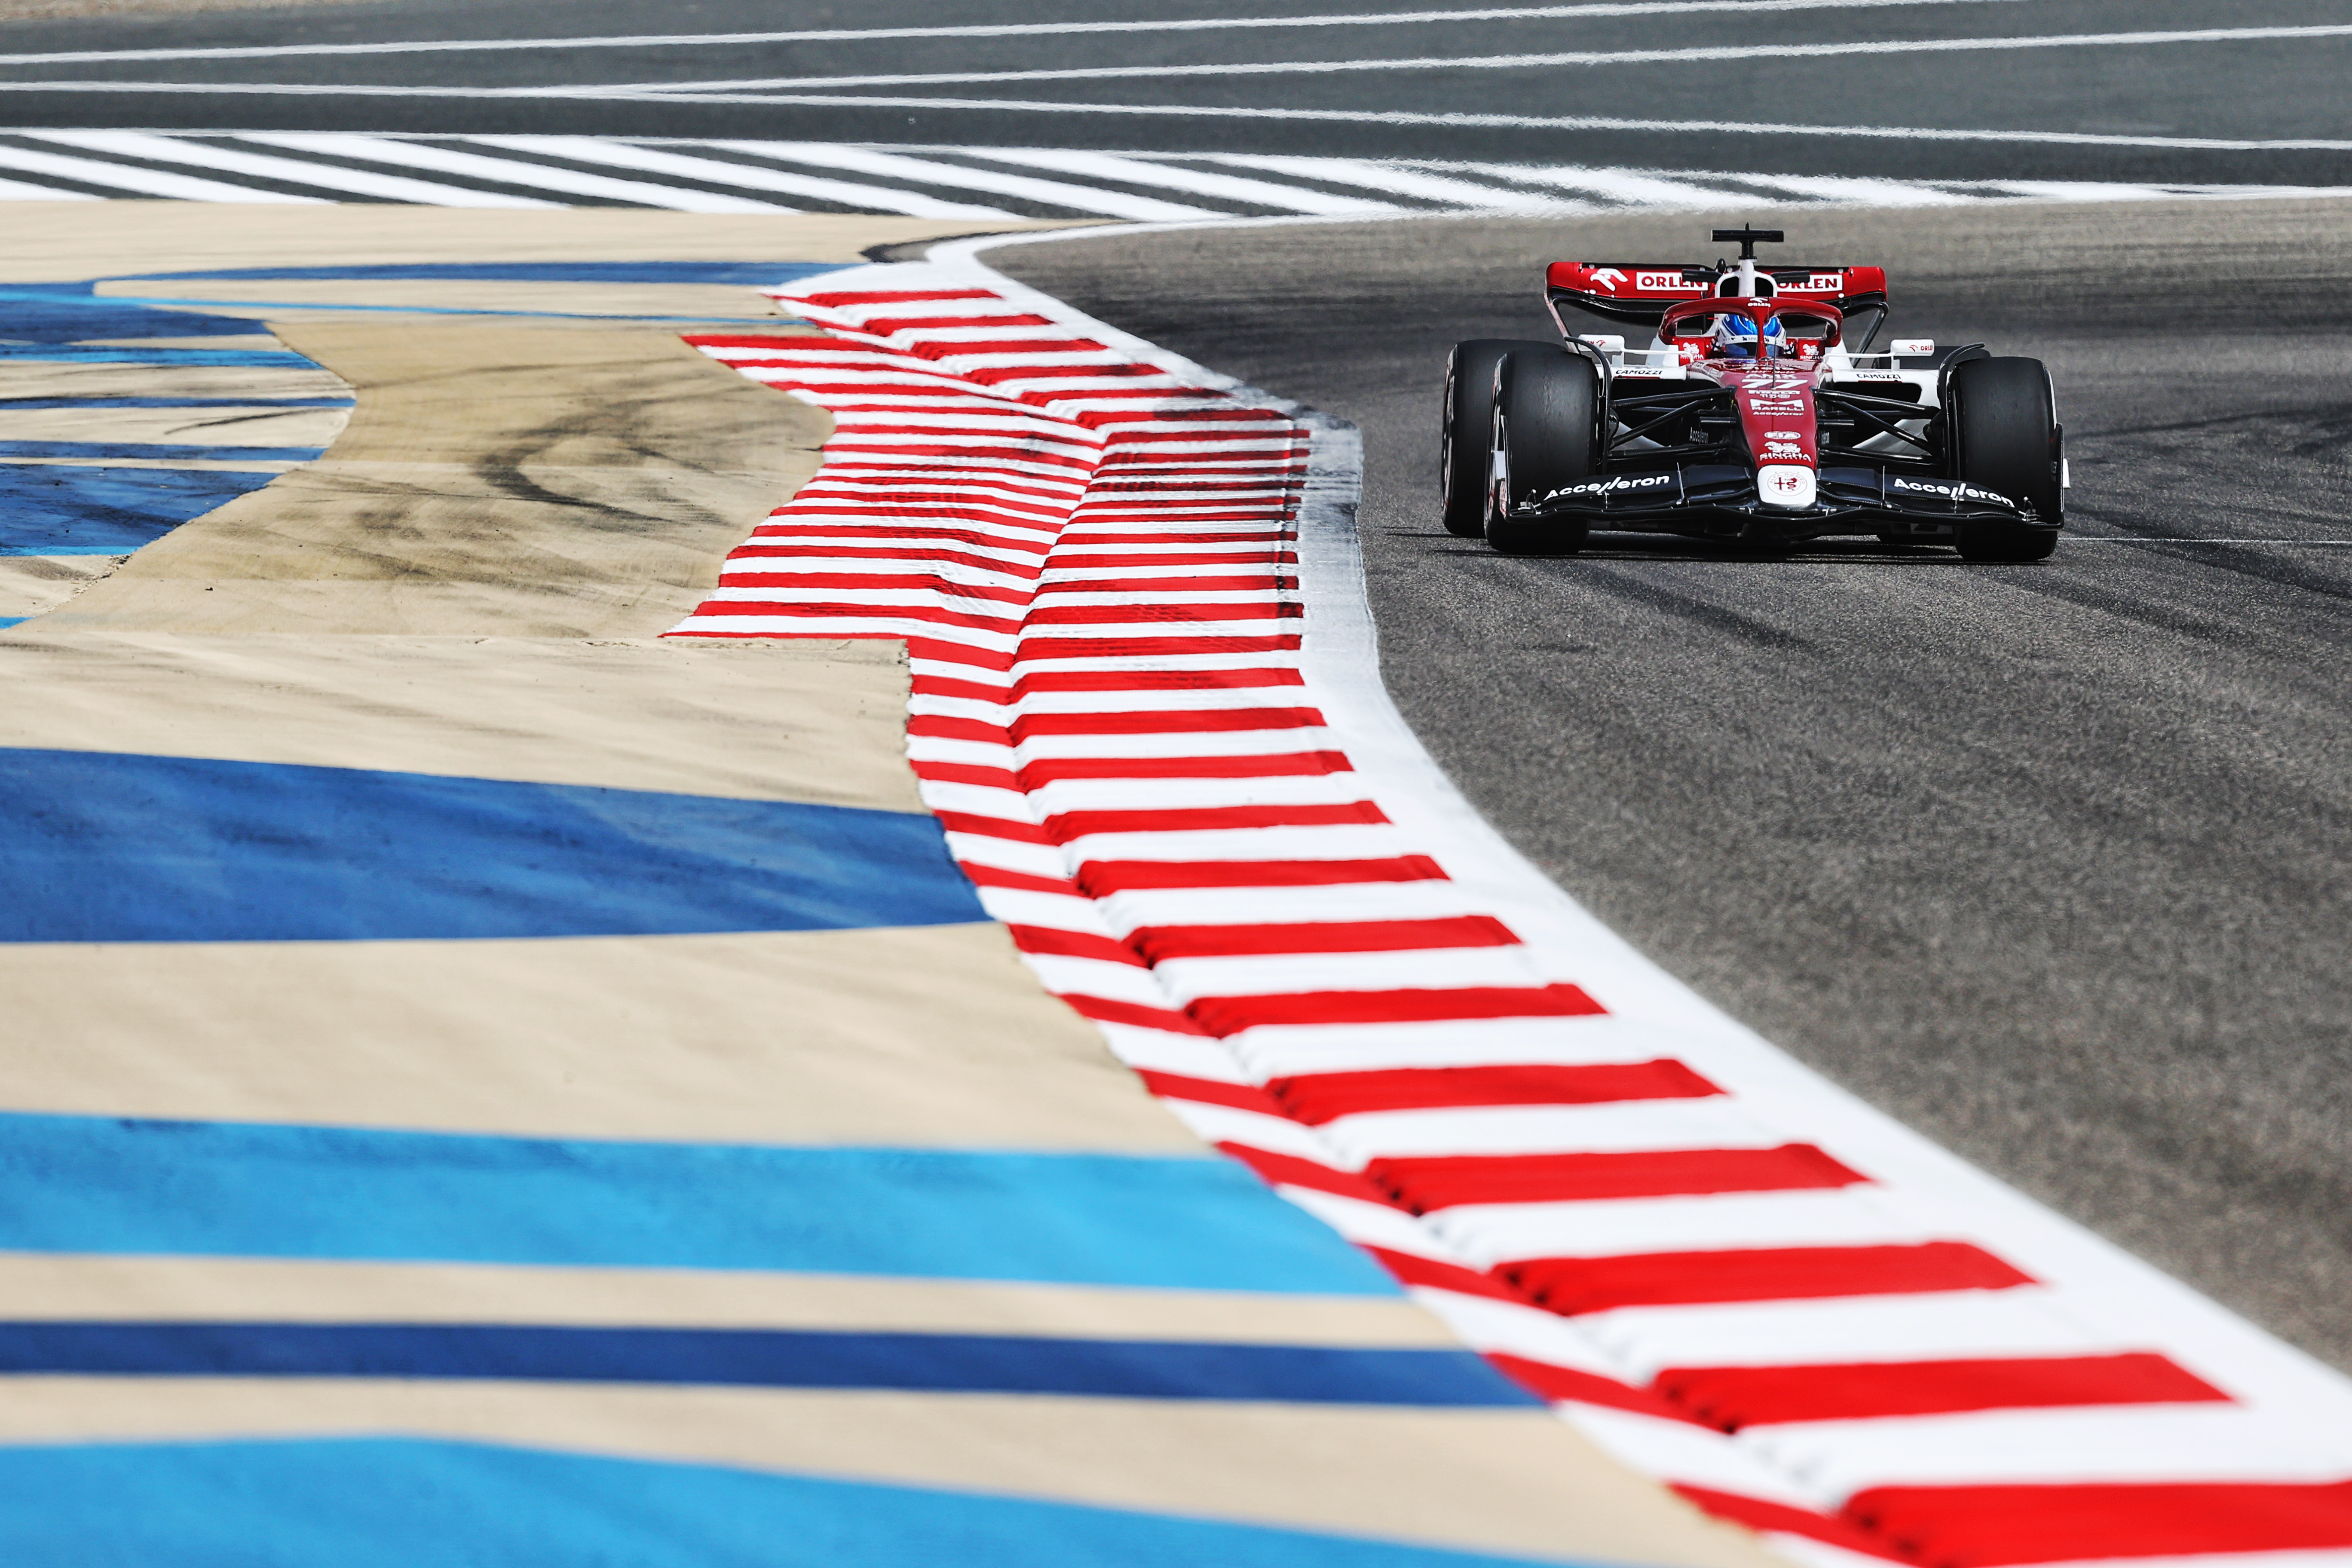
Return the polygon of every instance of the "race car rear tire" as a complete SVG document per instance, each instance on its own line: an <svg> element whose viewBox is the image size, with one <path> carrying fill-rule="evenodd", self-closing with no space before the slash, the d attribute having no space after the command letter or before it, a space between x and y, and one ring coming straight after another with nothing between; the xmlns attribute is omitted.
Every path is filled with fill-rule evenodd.
<svg viewBox="0 0 2352 1568"><path fill-rule="evenodd" d="M2042 521L2038 524L1970 521L1958 526L1956 542L1963 558L1982 562L2021 562L2042 560L2053 552L2063 501L2051 381L2042 361L2019 357L1986 357L1953 368L1946 393L1946 416L1954 479L2012 498L2029 506Z"/></svg>
<svg viewBox="0 0 2352 1568"><path fill-rule="evenodd" d="M1483 534L1496 364L1502 357L1516 351L1559 352L1551 344L1531 340L1475 340L1458 343L1448 356L1441 424L1441 482L1444 500L1443 521L1449 533L1474 539Z"/></svg>
<svg viewBox="0 0 2352 1568"><path fill-rule="evenodd" d="M1602 388L1592 363L1558 348L1545 346L1531 352L1515 352L1499 360L1495 374L1493 427L1485 532L1491 546L1502 553L1570 553L1581 548L1590 533L1587 521L1569 518L1519 519L1510 515L1516 509L1591 476L1598 467Z"/></svg>

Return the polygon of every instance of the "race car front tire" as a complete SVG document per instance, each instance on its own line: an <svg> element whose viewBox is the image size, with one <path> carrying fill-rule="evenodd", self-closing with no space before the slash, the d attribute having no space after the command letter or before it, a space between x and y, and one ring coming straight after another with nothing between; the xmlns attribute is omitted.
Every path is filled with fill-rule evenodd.
<svg viewBox="0 0 2352 1568"><path fill-rule="evenodd" d="M1475 340L1458 343L1448 356L1441 424L1441 477L1444 525L1452 535L1475 538L1483 534L1496 365L1504 356L1517 351L1560 353L1554 345L1533 340Z"/></svg>
<svg viewBox="0 0 2352 1568"><path fill-rule="evenodd" d="M2053 552L2063 504L2052 388L2047 370L2039 360L2019 357L1985 357L1954 367L1945 396L1953 478L2012 498L2030 506L2041 522L1973 521L1961 523L1955 542L1962 557L1976 562L2024 562L2042 560Z"/></svg>
<svg viewBox="0 0 2352 1568"><path fill-rule="evenodd" d="M1485 532L1491 546L1502 553L1570 553L1583 547L1590 526L1580 519L1513 517L1516 510L1593 475L1600 453L1599 420L1603 396L1599 374L1590 361L1547 344L1532 352L1515 352L1500 359L1496 370Z"/></svg>

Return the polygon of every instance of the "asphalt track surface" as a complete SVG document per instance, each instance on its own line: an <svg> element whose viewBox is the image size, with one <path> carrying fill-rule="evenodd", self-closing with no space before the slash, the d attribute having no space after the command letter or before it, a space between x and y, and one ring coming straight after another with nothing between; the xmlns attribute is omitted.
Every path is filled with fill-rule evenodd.
<svg viewBox="0 0 2352 1568"><path fill-rule="evenodd" d="M2054 373L2074 471L2072 532L2048 564L1975 567L1947 552L1830 542L1777 562L1622 534L1577 557L1507 561L1437 526L1435 398L1446 346L1458 338L1543 335L1538 266L1547 258L1701 260L1706 216L1292 226L1098 238L994 250L992 263L1117 325L1360 426L1369 458L1361 530L1387 682L1419 736L1493 822L1575 897L1711 1000L1909 1124L2337 1365L2352 1366L2352 978L2344 961L2352 890L2352 372L2328 323L2352 269L2352 204L2228 204L2095 209L1990 206L1929 214L1786 214L1792 259L1887 264L1901 331L2044 357Z"/></svg>
<svg viewBox="0 0 2352 1568"><path fill-rule="evenodd" d="M1287 0L1258 11L1220 0L1040 0L1011 16L994 5L877 0L853 7L718 0L656 8L637 0L403 0L399 2L24 21L0 28L0 121L24 126L565 133L1455 159L1908 177L2352 184L2352 147L2336 108L2352 44L2341 0L1642 0L1537 6L1550 15L1374 21L1470 8L1423 0ZM36 60L43 53L352 46L438 40L540 40L525 48ZM1335 26L1262 24L1313 16L1356 18Z"/></svg>

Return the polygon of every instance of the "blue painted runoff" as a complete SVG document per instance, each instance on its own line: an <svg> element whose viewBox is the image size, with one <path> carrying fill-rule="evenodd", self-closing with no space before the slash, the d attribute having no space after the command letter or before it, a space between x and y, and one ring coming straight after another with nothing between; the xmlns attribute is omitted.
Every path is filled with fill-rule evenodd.
<svg viewBox="0 0 2352 1568"><path fill-rule="evenodd" d="M0 1561L22 1568L1537 1568L1532 1560L1297 1530L988 1494L427 1439L353 1438L0 1447L0 1495L29 1501L0 1508Z"/></svg>
<svg viewBox="0 0 2352 1568"><path fill-rule="evenodd" d="M142 301L121 300L94 296L92 281L37 282L0 284L0 341L56 344L95 340L248 335L268 330L254 319L157 308Z"/></svg>
<svg viewBox="0 0 2352 1568"><path fill-rule="evenodd" d="M550 937L841 929L975 922L988 918L929 814L537 783L111 752L0 748L0 942L236 942Z"/></svg>
<svg viewBox="0 0 2352 1568"><path fill-rule="evenodd" d="M14 360L43 362L137 364L163 368L195 366L317 370L320 367L305 356L289 351L184 349L154 347L94 347L68 343L0 342L0 362Z"/></svg>
<svg viewBox="0 0 2352 1568"><path fill-rule="evenodd" d="M915 1333L429 1323L0 1321L0 1375L469 1379L1327 1404L1447 1408L1543 1406L1471 1351Z"/></svg>
<svg viewBox="0 0 2352 1568"><path fill-rule="evenodd" d="M128 274L105 281L147 281L171 279L257 280L505 280L557 283L630 283L772 287L805 277L842 269L840 262L575 261L364 264Z"/></svg>
<svg viewBox="0 0 2352 1568"><path fill-rule="evenodd" d="M132 552L187 521L268 483L276 475L268 471L186 470L88 466L0 464L0 555L119 555Z"/></svg>
<svg viewBox="0 0 2352 1568"><path fill-rule="evenodd" d="M266 1124L186 1122L0 1113L0 1251L171 1256L233 1256L806 1272L1392 1298L1400 1289L1363 1254L1224 1158L896 1148L763 1146L522 1138Z"/></svg>
<svg viewBox="0 0 2352 1568"><path fill-rule="evenodd" d="M0 617L0 629L22 624L31 616L19 616L17 617Z"/></svg>
<svg viewBox="0 0 2352 1568"><path fill-rule="evenodd" d="M84 459L134 458L176 461L310 461L322 455L326 448L307 447L209 446L188 444L140 442L91 442L48 440L0 440L0 458L74 458Z"/></svg>

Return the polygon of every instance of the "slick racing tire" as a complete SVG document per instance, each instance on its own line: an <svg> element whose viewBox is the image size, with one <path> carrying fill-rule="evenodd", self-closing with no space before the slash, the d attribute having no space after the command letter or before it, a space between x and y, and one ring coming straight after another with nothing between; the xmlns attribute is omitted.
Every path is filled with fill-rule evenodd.
<svg viewBox="0 0 2352 1568"><path fill-rule="evenodd" d="M1441 481L1444 499L1443 521L1449 533L1473 539L1483 534L1496 365L1502 357L1516 351L1560 353L1552 344L1528 340L1477 340L1458 343L1448 356L1441 425Z"/></svg>
<svg viewBox="0 0 2352 1568"><path fill-rule="evenodd" d="M1578 518L1515 519L1514 510L1591 476L1598 467L1602 390L1598 373L1590 361L1547 344L1531 352L1515 352L1499 360L1496 371L1485 529L1490 545L1502 553L1572 553L1585 544L1590 525Z"/></svg>
<svg viewBox="0 0 2352 1568"><path fill-rule="evenodd" d="M2021 562L2043 560L2053 552L2063 514L2063 496L2057 457L2053 400L2049 375L2041 361L2019 357L1990 357L1963 363L1953 369L1946 394L1946 412L1954 479L2013 498L2032 508L2042 525L1979 521L1960 523L1956 542L1962 557L1978 562Z"/></svg>

